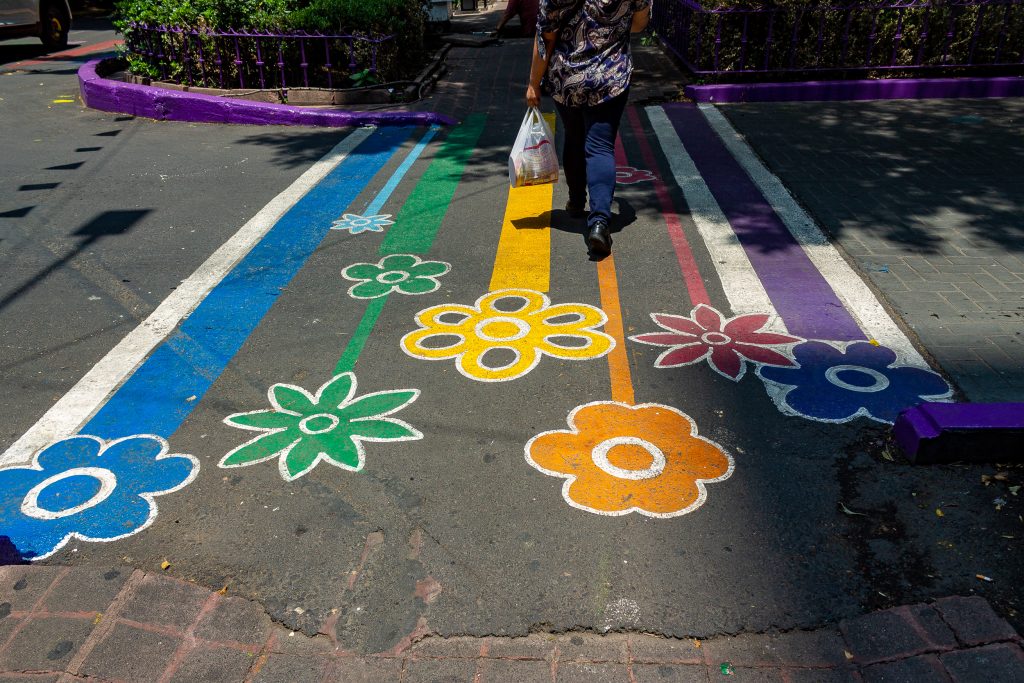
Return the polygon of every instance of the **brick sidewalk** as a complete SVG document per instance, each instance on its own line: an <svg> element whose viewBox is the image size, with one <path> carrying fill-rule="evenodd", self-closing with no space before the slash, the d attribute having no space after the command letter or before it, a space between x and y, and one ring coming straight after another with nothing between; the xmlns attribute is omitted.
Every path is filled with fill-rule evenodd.
<svg viewBox="0 0 1024 683"><path fill-rule="evenodd" d="M521 638L443 638L430 635L428 625L422 622L391 652L362 655L342 651L327 636L308 637L273 624L258 604L160 575L122 568L105 569L10 565L0 569L0 681L236 681L302 683L309 681L381 682L452 681L483 682L600 681L685 683L718 680L773 682L973 682L1012 683L1024 681L1024 653L1020 636L979 597L954 597L872 613L819 630L717 637L701 641L669 639L643 634L539 634Z"/></svg>

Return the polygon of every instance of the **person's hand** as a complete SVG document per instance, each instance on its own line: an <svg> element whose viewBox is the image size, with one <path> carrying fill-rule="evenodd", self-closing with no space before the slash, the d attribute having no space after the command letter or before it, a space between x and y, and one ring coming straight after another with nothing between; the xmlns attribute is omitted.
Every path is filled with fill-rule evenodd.
<svg viewBox="0 0 1024 683"><path fill-rule="evenodd" d="M540 88L529 83L526 93L526 102L528 107L540 107L541 95Z"/></svg>

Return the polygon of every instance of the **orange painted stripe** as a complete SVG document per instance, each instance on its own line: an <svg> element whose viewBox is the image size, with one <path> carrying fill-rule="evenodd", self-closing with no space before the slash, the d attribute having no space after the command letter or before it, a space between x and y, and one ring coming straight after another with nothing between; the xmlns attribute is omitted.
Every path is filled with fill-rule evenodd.
<svg viewBox="0 0 1024 683"><path fill-rule="evenodd" d="M635 403L634 393L624 335L624 329L614 257L610 255L597 263L598 279L601 301L601 307L608 317L608 321L605 326L604 330L616 340L616 346L608 355L612 400L631 405Z"/></svg>

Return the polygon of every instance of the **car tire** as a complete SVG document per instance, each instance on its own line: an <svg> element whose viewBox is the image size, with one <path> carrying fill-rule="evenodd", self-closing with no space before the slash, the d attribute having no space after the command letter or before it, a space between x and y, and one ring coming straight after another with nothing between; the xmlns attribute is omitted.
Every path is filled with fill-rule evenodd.
<svg viewBox="0 0 1024 683"><path fill-rule="evenodd" d="M54 49L60 49L68 46L68 38L71 22L71 18L66 10L60 3L48 2L43 4L41 15L41 30L40 39L47 48Z"/></svg>

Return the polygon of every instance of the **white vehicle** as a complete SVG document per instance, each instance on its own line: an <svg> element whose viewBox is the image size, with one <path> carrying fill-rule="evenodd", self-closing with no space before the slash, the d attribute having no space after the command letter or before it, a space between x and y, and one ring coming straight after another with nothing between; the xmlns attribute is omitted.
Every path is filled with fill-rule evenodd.
<svg viewBox="0 0 1024 683"><path fill-rule="evenodd" d="M34 36L40 38L44 45L50 48L62 48L68 45L68 34L71 27L71 12L67 0L0 0L0 40L19 37Z"/></svg>

